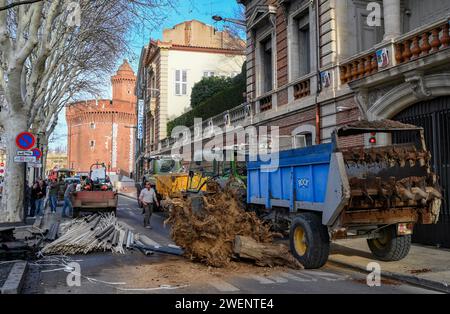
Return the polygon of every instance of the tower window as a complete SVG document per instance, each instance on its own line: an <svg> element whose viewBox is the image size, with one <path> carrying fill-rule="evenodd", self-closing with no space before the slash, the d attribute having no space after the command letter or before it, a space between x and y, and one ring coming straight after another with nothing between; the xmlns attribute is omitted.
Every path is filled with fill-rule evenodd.
<svg viewBox="0 0 450 314"><path fill-rule="evenodd" d="M97 128L96 127L95 123L93 122L90 123L90 128L93 129Z"/></svg>
<svg viewBox="0 0 450 314"><path fill-rule="evenodd" d="M91 140L90 143L90 147L91 149L95 148L95 140Z"/></svg>

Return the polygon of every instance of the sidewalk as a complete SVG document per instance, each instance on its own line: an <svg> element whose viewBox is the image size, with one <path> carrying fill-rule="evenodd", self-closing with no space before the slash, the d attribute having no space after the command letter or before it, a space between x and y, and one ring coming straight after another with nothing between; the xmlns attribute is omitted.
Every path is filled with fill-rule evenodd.
<svg viewBox="0 0 450 314"><path fill-rule="evenodd" d="M380 264L382 276L390 277L410 283L450 293L450 250L444 249L440 249L418 245L413 245L407 257L401 261L393 262L384 262L376 260L371 254L365 239L350 239L346 240L339 240L333 243L330 256L328 261L333 262L361 270L367 272L366 268L369 262L376 262Z"/></svg>

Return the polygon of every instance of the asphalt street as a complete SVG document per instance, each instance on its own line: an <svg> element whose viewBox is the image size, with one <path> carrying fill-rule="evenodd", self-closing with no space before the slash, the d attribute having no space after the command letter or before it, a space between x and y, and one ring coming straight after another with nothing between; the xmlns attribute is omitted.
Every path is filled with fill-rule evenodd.
<svg viewBox="0 0 450 314"><path fill-rule="evenodd" d="M79 263L82 276L80 285L68 286L67 281L69 273L54 260L50 259L47 266L30 265L23 293L70 293L74 294L119 293L182 293L205 294L223 293L228 294L264 294L268 293L281 294L336 293L357 294L437 293L430 290L381 277L381 286L369 287L366 280L367 274L345 268L329 263L320 270L293 270L284 268L264 269L260 267L246 265L245 272L235 271L217 273L214 269L195 263L184 257L165 255L156 253L151 256L144 256L140 251L132 251L125 255L115 255L108 253L98 253L82 256L74 256L70 259ZM161 213L154 213L151 222L153 229L144 229L142 210L138 208L136 200L120 196L117 214L118 219L139 233L143 234L161 245L173 244L170 239L170 226L164 226L165 216Z"/></svg>

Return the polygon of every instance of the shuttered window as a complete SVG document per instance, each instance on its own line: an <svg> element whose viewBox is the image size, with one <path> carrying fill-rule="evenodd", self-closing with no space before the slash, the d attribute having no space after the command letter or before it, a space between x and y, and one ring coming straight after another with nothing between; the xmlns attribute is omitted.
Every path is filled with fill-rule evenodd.
<svg viewBox="0 0 450 314"><path fill-rule="evenodd" d="M176 70L175 73L175 94L178 95L187 95L187 71L185 70Z"/></svg>

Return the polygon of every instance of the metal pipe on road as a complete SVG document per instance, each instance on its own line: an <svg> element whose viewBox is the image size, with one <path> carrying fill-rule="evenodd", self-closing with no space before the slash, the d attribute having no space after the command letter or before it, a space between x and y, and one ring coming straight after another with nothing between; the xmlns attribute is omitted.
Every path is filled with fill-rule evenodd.
<svg viewBox="0 0 450 314"><path fill-rule="evenodd" d="M90 230L93 231L96 229L101 219L101 216L98 216L96 221L95 221L93 226L92 226Z"/></svg>
<svg viewBox="0 0 450 314"><path fill-rule="evenodd" d="M119 239L120 234L120 230L116 230L114 234L114 236L112 240L112 246L115 247L117 246Z"/></svg>
<svg viewBox="0 0 450 314"><path fill-rule="evenodd" d="M105 239L109 236L110 236L113 231L114 233L115 227L116 226L112 225L107 228L106 228L105 232L104 232L98 236L97 237L98 240L101 241Z"/></svg>
<svg viewBox="0 0 450 314"><path fill-rule="evenodd" d="M129 232L130 232L128 228L125 232L124 240L123 242L123 246L127 246L128 242Z"/></svg>

